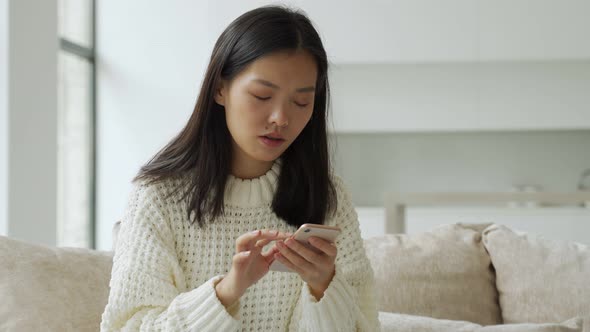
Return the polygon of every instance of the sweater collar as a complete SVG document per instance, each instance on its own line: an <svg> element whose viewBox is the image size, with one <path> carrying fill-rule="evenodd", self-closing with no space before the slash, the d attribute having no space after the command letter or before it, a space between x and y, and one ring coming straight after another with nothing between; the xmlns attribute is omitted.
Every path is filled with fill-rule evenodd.
<svg viewBox="0 0 590 332"><path fill-rule="evenodd" d="M226 204L237 206L244 206L248 207L264 205L268 205L272 203L277 185L282 163L280 159L277 159L269 170L263 175L257 178L249 179L242 179L229 174L226 184L224 198Z"/></svg>

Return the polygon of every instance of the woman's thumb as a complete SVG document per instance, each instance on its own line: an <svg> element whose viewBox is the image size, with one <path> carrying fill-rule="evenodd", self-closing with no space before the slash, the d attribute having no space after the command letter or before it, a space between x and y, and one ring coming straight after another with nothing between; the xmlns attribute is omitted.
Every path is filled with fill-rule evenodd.
<svg viewBox="0 0 590 332"><path fill-rule="evenodd" d="M240 252L235 255L234 254L233 260L234 264L238 265L242 265L247 262L251 254L251 252L249 251L242 251L244 252Z"/></svg>

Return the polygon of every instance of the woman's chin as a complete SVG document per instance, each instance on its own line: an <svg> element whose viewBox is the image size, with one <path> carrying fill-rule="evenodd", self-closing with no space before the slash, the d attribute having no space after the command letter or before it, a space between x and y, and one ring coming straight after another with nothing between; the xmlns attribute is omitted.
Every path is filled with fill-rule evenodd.
<svg viewBox="0 0 590 332"><path fill-rule="evenodd" d="M256 159L262 162L273 162L281 156L281 154L259 154Z"/></svg>
<svg viewBox="0 0 590 332"><path fill-rule="evenodd" d="M250 156L257 160L263 162L272 162L279 158L282 154L285 151L280 150L274 151L263 151L259 150L254 153Z"/></svg>

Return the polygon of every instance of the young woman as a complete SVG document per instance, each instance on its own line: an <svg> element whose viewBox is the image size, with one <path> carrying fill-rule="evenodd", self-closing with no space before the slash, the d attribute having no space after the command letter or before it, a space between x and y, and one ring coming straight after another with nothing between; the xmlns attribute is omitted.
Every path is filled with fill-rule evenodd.
<svg viewBox="0 0 590 332"><path fill-rule="evenodd" d="M274 6L259 8L243 14L228 26L216 42L193 114L184 129L139 171L120 227L111 278L108 303L102 316L101 331L378 331L379 326L374 298L373 273L364 250L357 219L348 191L340 178L333 174L328 151L326 123L329 94L327 56L318 34L307 17L294 10ZM309 241L320 253L303 246L289 237L304 222L336 226L343 230L334 244L316 237ZM269 271L273 260L279 260L294 273Z"/></svg>

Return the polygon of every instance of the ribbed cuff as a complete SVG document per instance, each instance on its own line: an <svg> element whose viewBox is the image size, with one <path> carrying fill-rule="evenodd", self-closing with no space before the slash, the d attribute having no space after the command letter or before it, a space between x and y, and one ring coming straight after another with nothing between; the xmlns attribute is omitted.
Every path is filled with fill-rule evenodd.
<svg viewBox="0 0 590 332"><path fill-rule="evenodd" d="M240 327L240 321L233 317L219 300L216 293L214 286L223 276L216 276L197 288L180 295L175 299L180 315L189 331L237 331ZM230 310L238 314L234 304Z"/></svg>
<svg viewBox="0 0 590 332"><path fill-rule="evenodd" d="M304 284L302 291L303 317L307 316L313 320L317 320L322 327L325 324L328 328L340 327L347 329L354 325L355 317L354 310L350 307L356 305L354 293L352 288L344 278L338 268L330 284L324 293L323 297L318 301L311 293L308 285Z"/></svg>

